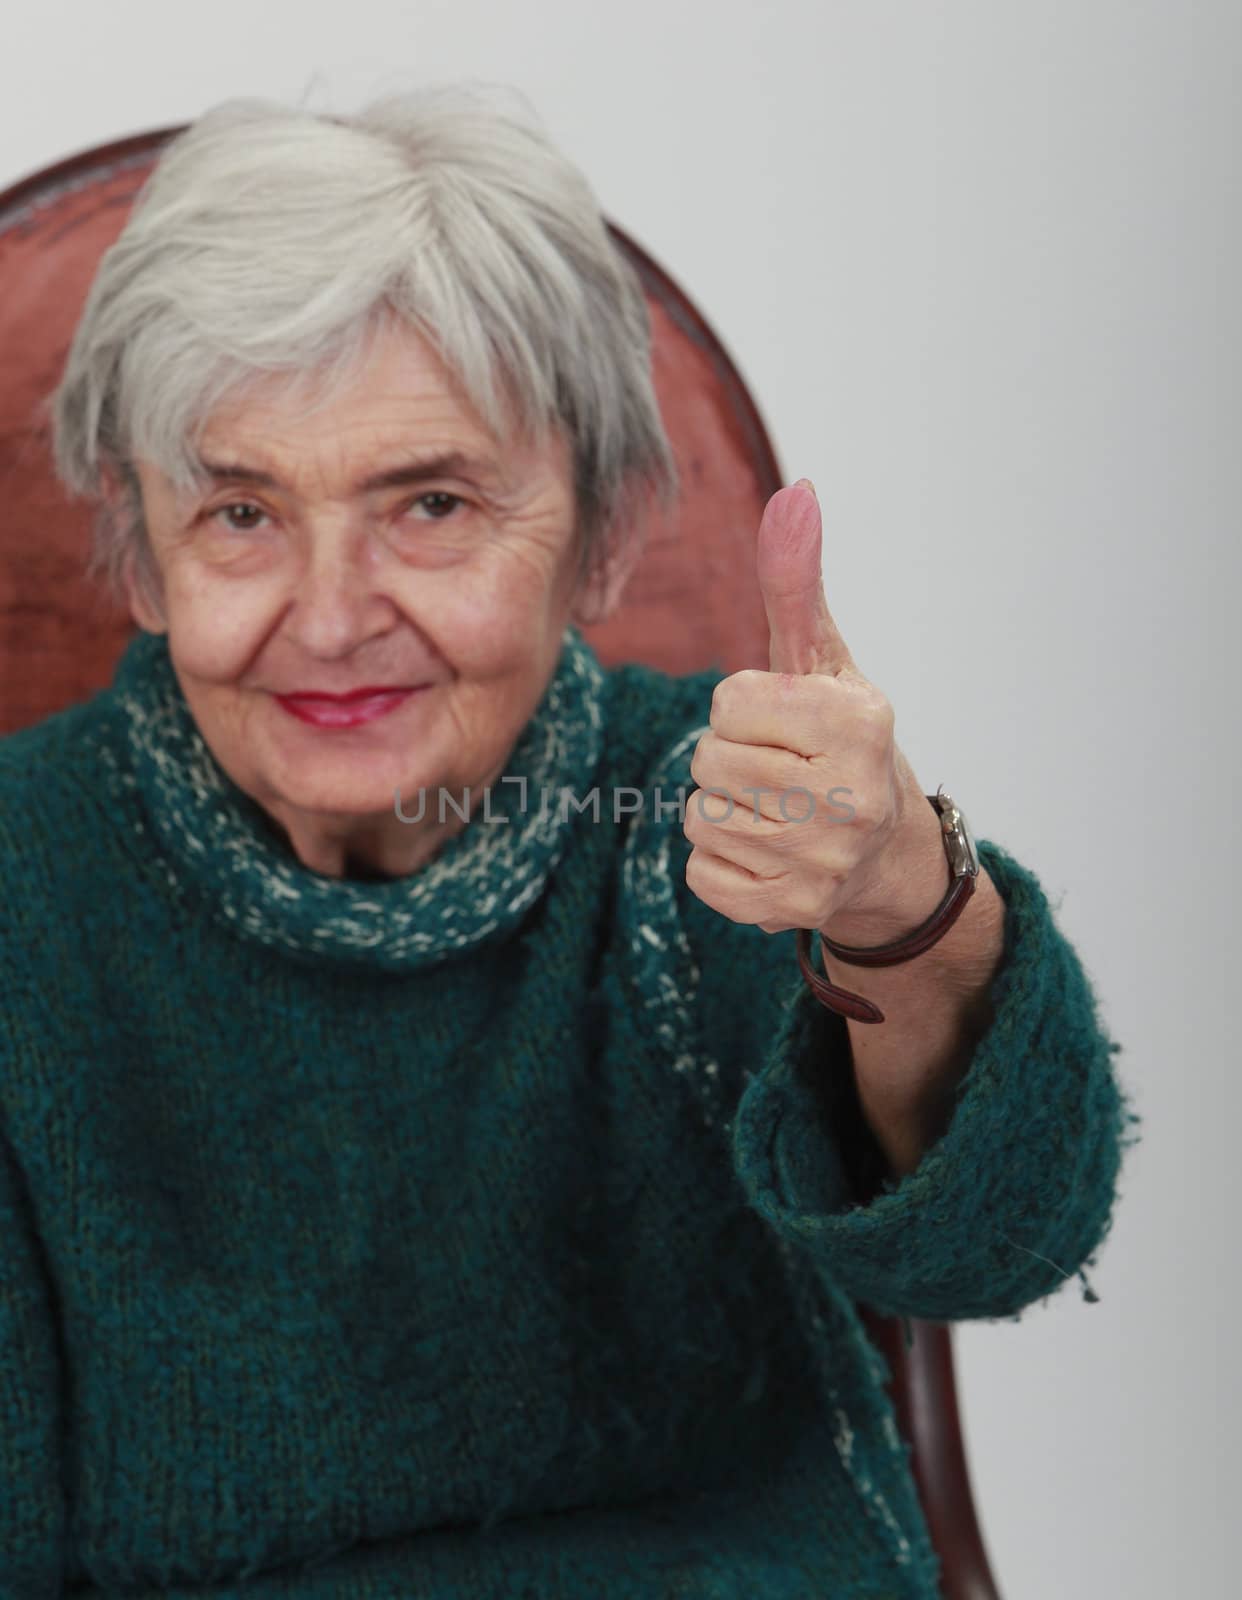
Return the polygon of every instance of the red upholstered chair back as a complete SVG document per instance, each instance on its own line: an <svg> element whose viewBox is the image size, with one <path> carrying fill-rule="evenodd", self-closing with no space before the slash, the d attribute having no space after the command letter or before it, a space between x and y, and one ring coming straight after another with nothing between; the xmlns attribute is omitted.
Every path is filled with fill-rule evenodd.
<svg viewBox="0 0 1242 1600"><path fill-rule="evenodd" d="M53 165L0 194L0 735L28 725L106 686L134 624L84 578L93 510L68 498L53 474L44 404L58 380L78 316L102 253L121 234L131 204L175 126L101 146ZM612 223L612 236L640 274L652 319L654 383L684 488L676 514L652 524L640 564L615 618L583 630L605 665L636 659L678 674L716 665L723 673L768 665L766 619L755 575L754 542L764 505L783 480L761 419L721 342L670 276ZM860 1307L871 1336L887 1358L899 1423L913 1450L916 1479L943 1568L945 1600L988 1600L995 1595L972 1504L956 1407L949 1328L912 1322L913 1344L907 1349L900 1325Z"/></svg>

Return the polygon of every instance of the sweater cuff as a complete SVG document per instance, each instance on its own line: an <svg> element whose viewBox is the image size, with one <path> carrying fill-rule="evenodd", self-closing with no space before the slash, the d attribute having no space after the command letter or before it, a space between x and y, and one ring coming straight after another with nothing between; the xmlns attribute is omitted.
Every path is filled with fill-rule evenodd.
<svg viewBox="0 0 1242 1600"><path fill-rule="evenodd" d="M1060 932L1038 880L998 846L984 839L978 853L1006 905L1003 954L990 988L994 1014L959 1084L948 1124L912 1172L893 1178L858 1106L848 1048L832 1042L833 1023L846 1025L814 1000L799 974L790 983L770 1051L741 1096L732 1130L734 1166L751 1203L780 1234L812 1253L848 1294L883 1313L942 1320L1013 1315L1078 1272L1108 1231L1122 1149L1125 1124L1138 1122L1112 1072L1111 1057L1118 1049L1099 1025L1094 992L1071 945Z"/></svg>

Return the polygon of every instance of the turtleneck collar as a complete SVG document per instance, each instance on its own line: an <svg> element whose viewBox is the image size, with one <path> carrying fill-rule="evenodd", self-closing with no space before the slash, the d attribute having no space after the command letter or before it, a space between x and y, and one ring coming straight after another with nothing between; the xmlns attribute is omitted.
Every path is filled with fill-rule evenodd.
<svg viewBox="0 0 1242 1600"><path fill-rule="evenodd" d="M294 953L392 971L416 969L508 933L538 898L563 851L577 812L559 799L563 787L581 799L591 788L602 745L604 669L578 629L568 625L558 662L540 703L512 750L503 776L527 783L498 781L464 826L446 840L428 863L406 877L378 882L330 878L300 863L265 810L234 783L213 755L197 727L171 663L166 636L141 632L131 641L117 668L113 689L125 718L133 775L168 874L241 937ZM401 801L406 814L417 814L418 796ZM425 804L434 809L438 799L429 792Z"/></svg>

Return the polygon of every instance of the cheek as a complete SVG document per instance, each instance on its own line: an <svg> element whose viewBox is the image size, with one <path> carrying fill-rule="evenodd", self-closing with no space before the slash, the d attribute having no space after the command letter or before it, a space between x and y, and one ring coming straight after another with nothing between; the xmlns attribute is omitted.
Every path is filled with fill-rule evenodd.
<svg viewBox="0 0 1242 1600"><path fill-rule="evenodd" d="M392 593L401 613L465 678L485 679L536 673L558 647L565 620L546 574L524 565L480 566L430 578L416 574Z"/></svg>
<svg viewBox="0 0 1242 1600"><path fill-rule="evenodd" d="M184 673L205 682L227 684L239 678L247 669L271 627L276 613L268 596L244 585L221 586L202 581L188 583L183 589L169 588L168 623L172 651Z"/></svg>

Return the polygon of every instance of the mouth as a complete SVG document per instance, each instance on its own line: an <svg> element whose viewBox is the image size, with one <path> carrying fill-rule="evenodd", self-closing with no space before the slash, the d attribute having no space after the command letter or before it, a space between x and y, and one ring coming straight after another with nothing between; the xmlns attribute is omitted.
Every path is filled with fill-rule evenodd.
<svg viewBox="0 0 1242 1600"><path fill-rule="evenodd" d="M326 729L349 728L373 721L390 713L415 695L425 692L431 685L424 684L408 688L368 688L345 695L331 695L319 693L301 693L275 696L276 703L288 713L309 725Z"/></svg>

